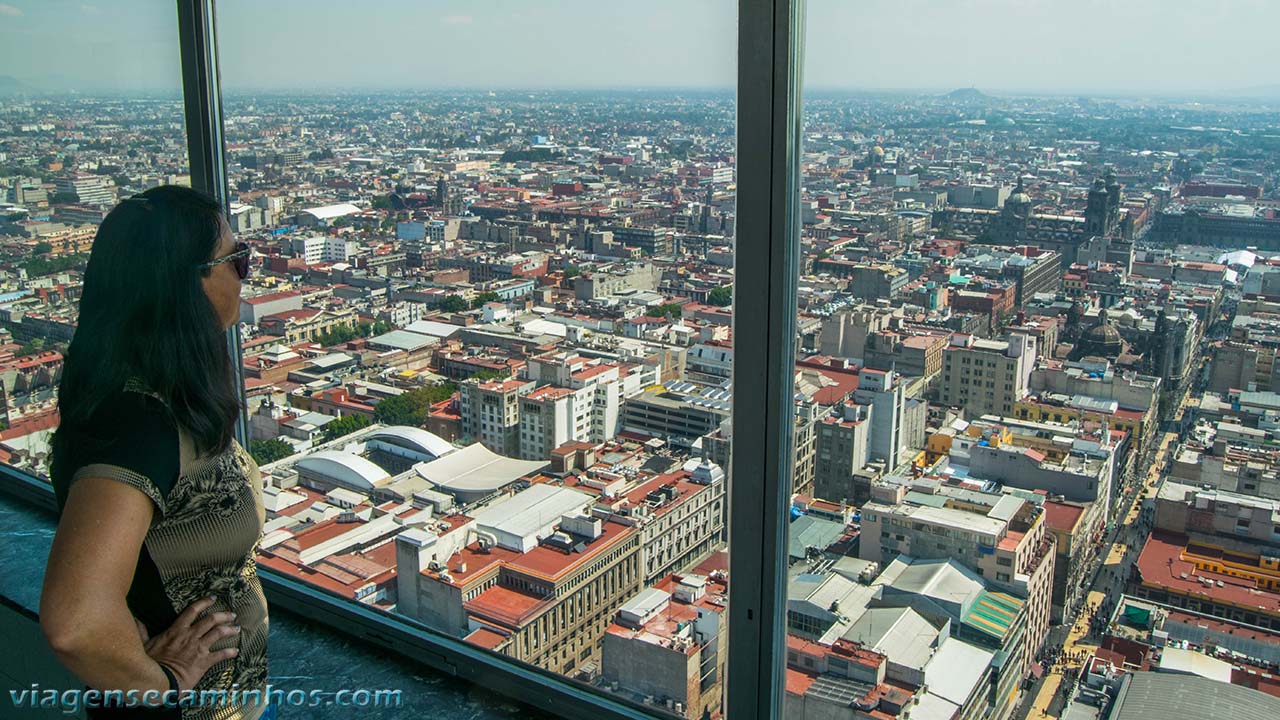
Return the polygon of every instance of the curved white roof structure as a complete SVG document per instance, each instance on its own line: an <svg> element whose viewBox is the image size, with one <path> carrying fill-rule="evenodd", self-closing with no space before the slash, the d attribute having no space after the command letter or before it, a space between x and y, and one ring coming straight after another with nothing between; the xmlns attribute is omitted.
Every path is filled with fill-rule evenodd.
<svg viewBox="0 0 1280 720"><path fill-rule="evenodd" d="M313 454L297 462L295 468L326 477L341 485L358 490L371 490L390 479L390 475L379 466L362 457L348 453L331 450L325 450Z"/></svg>
<svg viewBox="0 0 1280 720"><path fill-rule="evenodd" d="M342 203L305 209L300 212L313 216L318 220L328 220L356 213L361 212L361 208L349 203Z"/></svg>
<svg viewBox="0 0 1280 720"><path fill-rule="evenodd" d="M528 461L505 457L492 452L478 442L455 451L446 457L427 463L418 463L414 467L418 474L440 490L450 493L464 503L477 500L519 479L548 465L547 461Z"/></svg>
<svg viewBox="0 0 1280 720"><path fill-rule="evenodd" d="M1242 266L1247 268L1253 266L1257 261L1260 256L1248 250L1236 250L1219 255L1215 262L1221 264Z"/></svg>
<svg viewBox="0 0 1280 720"><path fill-rule="evenodd" d="M438 458L456 450L452 444L440 437L423 429L409 426L390 426L370 433L364 436L363 441L380 440L393 444L407 447Z"/></svg>

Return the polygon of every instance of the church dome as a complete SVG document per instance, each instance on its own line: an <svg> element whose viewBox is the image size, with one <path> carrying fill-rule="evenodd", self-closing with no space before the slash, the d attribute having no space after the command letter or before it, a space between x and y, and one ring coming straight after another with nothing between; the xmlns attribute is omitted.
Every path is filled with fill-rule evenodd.
<svg viewBox="0 0 1280 720"><path fill-rule="evenodd" d="M1012 205L1021 208L1031 205L1031 198L1025 191L1022 176L1019 176L1014 192L1007 198L1006 205Z"/></svg>
<svg viewBox="0 0 1280 720"><path fill-rule="evenodd" d="M1097 325L1089 330L1085 335L1085 339L1090 342L1099 345L1104 344L1119 343L1121 339L1120 333L1112 325Z"/></svg>
<svg viewBox="0 0 1280 720"><path fill-rule="evenodd" d="M1124 342L1118 329L1104 321L1086 331L1079 343L1080 356L1095 356L1110 359L1116 359L1124 350Z"/></svg>

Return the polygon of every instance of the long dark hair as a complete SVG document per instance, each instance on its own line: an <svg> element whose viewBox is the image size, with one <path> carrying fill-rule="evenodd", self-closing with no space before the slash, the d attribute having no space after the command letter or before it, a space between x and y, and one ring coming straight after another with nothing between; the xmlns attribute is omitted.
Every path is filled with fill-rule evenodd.
<svg viewBox="0 0 1280 720"><path fill-rule="evenodd" d="M177 422L189 432L198 453L216 453L229 446L240 407L225 332L200 280L209 272L198 267L212 258L224 227L221 204L206 194L181 186L160 186L121 202L106 216L97 231L85 272L77 327L66 355L58 393L60 427L53 437L51 462L65 456L71 433L64 432L86 423L104 400L131 378L138 378L167 402Z"/></svg>

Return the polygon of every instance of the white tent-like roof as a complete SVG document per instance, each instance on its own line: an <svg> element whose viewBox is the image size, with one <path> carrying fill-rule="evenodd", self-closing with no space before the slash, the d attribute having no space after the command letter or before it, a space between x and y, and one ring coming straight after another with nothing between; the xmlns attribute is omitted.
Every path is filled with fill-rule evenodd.
<svg viewBox="0 0 1280 720"><path fill-rule="evenodd" d="M376 464L358 455L332 450L324 450L310 455L297 462L295 467L315 474L324 476L343 486L368 492L389 480L391 476Z"/></svg>
<svg viewBox="0 0 1280 720"><path fill-rule="evenodd" d="M517 480L546 466L547 461L527 461L505 457L492 452L478 442L464 448L458 449L436 460L415 465L414 469L424 478L438 488L455 496L464 503L480 499Z"/></svg>
<svg viewBox="0 0 1280 720"><path fill-rule="evenodd" d="M438 458L448 454L455 450L454 446L446 440L432 433L420 428L405 426L390 426L370 433L361 439L367 440L383 440L396 445L407 445L422 452Z"/></svg>

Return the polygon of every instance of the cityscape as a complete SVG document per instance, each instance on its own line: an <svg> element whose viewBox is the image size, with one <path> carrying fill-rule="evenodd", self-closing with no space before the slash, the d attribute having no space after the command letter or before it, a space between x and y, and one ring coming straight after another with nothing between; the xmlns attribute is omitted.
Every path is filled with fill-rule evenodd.
<svg viewBox="0 0 1280 720"><path fill-rule="evenodd" d="M1268 99L1003 94L970 87L940 92L810 92L804 105L792 488L787 576L785 713L788 718L1129 720L1166 702L1219 717L1280 715L1280 105ZM734 285L737 159L733 92L653 89L229 93L224 99L229 225L255 251L238 318L249 448L260 467L267 515L257 566L678 718L723 718L731 548L728 539L734 336ZM162 94L44 94L9 86L0 100L0 461L44 480L63 354L76 328L80 281L98 223L119 200L158 184L190 184L181 98Z"/></svg>

